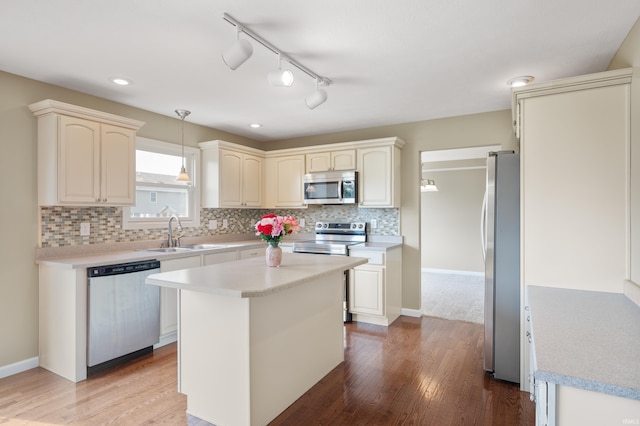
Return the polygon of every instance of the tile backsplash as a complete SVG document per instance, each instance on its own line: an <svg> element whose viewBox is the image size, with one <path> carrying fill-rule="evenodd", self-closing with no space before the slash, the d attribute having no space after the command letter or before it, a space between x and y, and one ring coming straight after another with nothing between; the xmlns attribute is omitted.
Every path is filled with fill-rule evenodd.
<svg viewBox="0 0 640 426"><path fill-rule="evenodd" d="M312 205L305 209L201 209L200 227L184 228L183 235L188 237L221 235L226 234L244 234L254 232L254 225L261 216L268 213L274 213L280 215L289 215L306 222L302 232L312 233L315 221L347 222L358 221L370 223L372 218L376 220L377 228L367 230L371 235L400 236L399 209L361 209L356 206L318 206ZM151 229L122 229L122 207L77 207L43 206L40 211L41 227L41 244L42 248L94 244L128 242L147 240L154 240L166 238L166 227ZM91 223L91 231L89 236L80 236L80 223ZM218 220L218 230L208 230L209 220ZM228 228L221 228L224 218L228 223Z"/></svg>

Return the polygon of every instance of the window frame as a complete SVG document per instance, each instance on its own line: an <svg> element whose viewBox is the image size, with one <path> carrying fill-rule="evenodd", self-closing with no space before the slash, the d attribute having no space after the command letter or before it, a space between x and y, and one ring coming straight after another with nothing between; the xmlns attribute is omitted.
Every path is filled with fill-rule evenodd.
<svg viewBox="0 0 640 426"><path fill-rule="evenodd" d="M200 149L186 146L184 148L185 163L185 167L192 180L190 184L183 184L177 183L176 185L181 187L184 186L188 187L189 197L189 211L192 212L189 217L181 217L180 220L183 227L200 227L200 208L201 210L199 183ZM136 137L136 144L135 149L164 154L182 156L182 145L141 137ZM131 207L123 207L122 212L122 225L123 229L148 229L165 228L167 225L167 218L130 218ZM153 186L160 188L170 188L174 187L164 184L145 184L146 187ZM136 193L138 184L136 180ZM180 170L176 170L176 177L178 172Z"/></svg>

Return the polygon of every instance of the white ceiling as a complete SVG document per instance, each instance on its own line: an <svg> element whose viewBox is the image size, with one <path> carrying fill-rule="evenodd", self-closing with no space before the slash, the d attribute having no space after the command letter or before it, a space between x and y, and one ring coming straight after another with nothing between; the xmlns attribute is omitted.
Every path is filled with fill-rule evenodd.
<svg viewBox="0 0 640 426"><path fill-rule="evenodd" d="M312 1L268 0L1 0L0 11L0 70L65 87L172 117L176 108L192 110L188 121L265 141L505 109L510 108L510 96L506 81L518 75L533 75L538 82L605 70L640 14L640 1L636 0L388 0L334 0ZM221 61L221 52L235 41L235 28L221 18L224 11L307 68L334 81L327 89L329 101L310 111L303 100L314 88L314 80L298 71L292 88L269 87L265 74L278 65L276 55L254 42L254 55L234 72ZM133 80L132 86L117 87L108 80L115 75ZM247 126L255 121L264 125L256 130Z"/></svg>

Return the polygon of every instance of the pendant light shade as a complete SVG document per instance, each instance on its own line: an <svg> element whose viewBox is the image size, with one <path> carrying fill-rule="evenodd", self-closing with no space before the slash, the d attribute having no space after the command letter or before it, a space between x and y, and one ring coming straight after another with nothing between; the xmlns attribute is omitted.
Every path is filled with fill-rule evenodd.
<svg viewBox="0 0 640 426"><path fill-rule="evenodd" d="M190 183L191 179L187 173L185 167L184 144L184 121L186 117L191 113L187 110L177 109L179 110L175 110L176 114L181 118L182 122L182 135L181 139L182 147L182 166L180 171L176 179L177 182Z"/></svg>
<svg viewBox="0 0 640 426"><path fill-rule="evenodd" d="M242 30L239 26L236 33L237 37L236 42L222 54L223 61L230 69L234 70L236 69L252 56L253 51L253 47L250 42L245 39L239 39L239 35Z"/></svg>

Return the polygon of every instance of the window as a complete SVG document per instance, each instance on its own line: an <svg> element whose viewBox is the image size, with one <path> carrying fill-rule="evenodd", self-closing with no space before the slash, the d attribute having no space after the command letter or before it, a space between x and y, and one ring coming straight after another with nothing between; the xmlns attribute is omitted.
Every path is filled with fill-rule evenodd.
<svg viewBox="0 0 640 426"><path fill-rule="evenodd" d="M136 205L123 209L123 229L158 228L166 227L168 218L174 214L179 217L184 227L195 227L200 225L200 206L198 180L199 150L185 146L185 165L187 172L192 179L190 184L178 183L175 179L182 165L181 146L174 144L138 137L136 141Z"/></svg>

